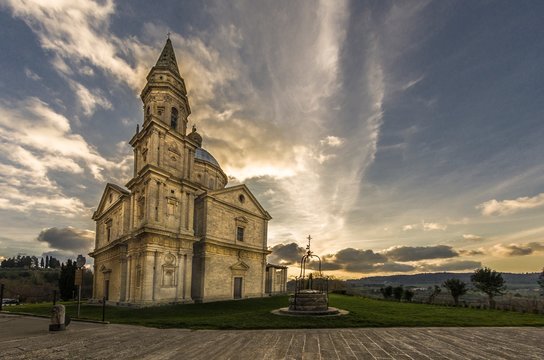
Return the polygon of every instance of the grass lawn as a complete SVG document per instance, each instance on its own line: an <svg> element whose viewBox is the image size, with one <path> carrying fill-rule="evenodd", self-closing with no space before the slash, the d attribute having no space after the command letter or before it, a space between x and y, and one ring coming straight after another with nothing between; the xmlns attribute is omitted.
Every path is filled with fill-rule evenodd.
<svg viewBox="0 0 544 360"><path fill-rule="evenodd" d="M106 307L106 320L115 323L132 324L163 328L220 329L263 329L286 328L330 328L353 327L404 327L429 326L433 327L448 326L544 326L544 315L526 314L496 310L480 310L388 301L383 301L359 297L330 294L330 306L351 311L348 315L337 317L316 318L312 317L287 317L270 314L271 310L287 306L288 300L286 296L198 304L172 305L138 309L122 307ZM51 304L34 304L4 307L8 311L49 315ZM81 304L81 318L101 320L102 308L98 306ZM77 303L65 303L69 315L74 317L77 312Z"/></svg>

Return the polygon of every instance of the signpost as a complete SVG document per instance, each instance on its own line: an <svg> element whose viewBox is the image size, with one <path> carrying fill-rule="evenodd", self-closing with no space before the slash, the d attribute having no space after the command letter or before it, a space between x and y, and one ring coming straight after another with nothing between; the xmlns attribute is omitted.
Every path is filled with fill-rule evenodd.
<svg viewBox="0 0 544 360"><path fill-rule="evenodd" d="M79 319L80 315L81 293L81 289L83 282L83 278L84 266L86 262L86 258L79 254L76 260L76 265L77 267L75 275L75 283L78 287L78 297L77 316Z"/></svg>

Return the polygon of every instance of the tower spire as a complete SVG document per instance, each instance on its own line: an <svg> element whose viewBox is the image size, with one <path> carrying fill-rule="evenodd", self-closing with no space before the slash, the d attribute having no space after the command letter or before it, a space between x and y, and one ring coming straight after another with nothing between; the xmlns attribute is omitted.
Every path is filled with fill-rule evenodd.
<svg viewBox="0 0 544 360"><path fill-rule="evenodd" d="M154 68L161 69L167 69L173 72L177 75L180 76L179 70L171 40L170 39L169 34L165 45Z"/></svg>

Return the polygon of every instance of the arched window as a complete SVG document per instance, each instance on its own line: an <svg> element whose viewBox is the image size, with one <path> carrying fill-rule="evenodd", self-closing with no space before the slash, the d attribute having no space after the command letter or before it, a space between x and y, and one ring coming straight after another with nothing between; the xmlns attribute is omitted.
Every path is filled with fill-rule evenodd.
<svg viewBox="0 0 544 360"><path fill-rule="evenodd" d="M176 108L172 108L171 111L171 122L170 126L175 129L177 129L178 119L178 111Z"/></svg>

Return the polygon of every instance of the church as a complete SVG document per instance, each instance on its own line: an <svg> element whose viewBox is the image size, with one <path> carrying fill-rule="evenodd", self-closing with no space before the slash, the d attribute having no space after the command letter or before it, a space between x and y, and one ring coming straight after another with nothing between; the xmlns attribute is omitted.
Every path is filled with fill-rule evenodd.
<svg viewBox="0 0 544 360"><path fill-rule="evenodd" d="M108 182L93 217L96 224L95 248L89 255L94 258L93 300L98 301L105 298L108 304L146 306L167 303L190 303L265 296L286 291L287 269L282 266L268 264L267 229L271 217L245 185L226 187L228 179L217 160L202 147L203 139L194 126L188 131L188 117L191 112L184 80L180 74L171 40L168 38L156 64L147 75L147 83L141 93L144 112L143 124L129 142L134 152L134 171L132 179L123 187Z"/></svg>

